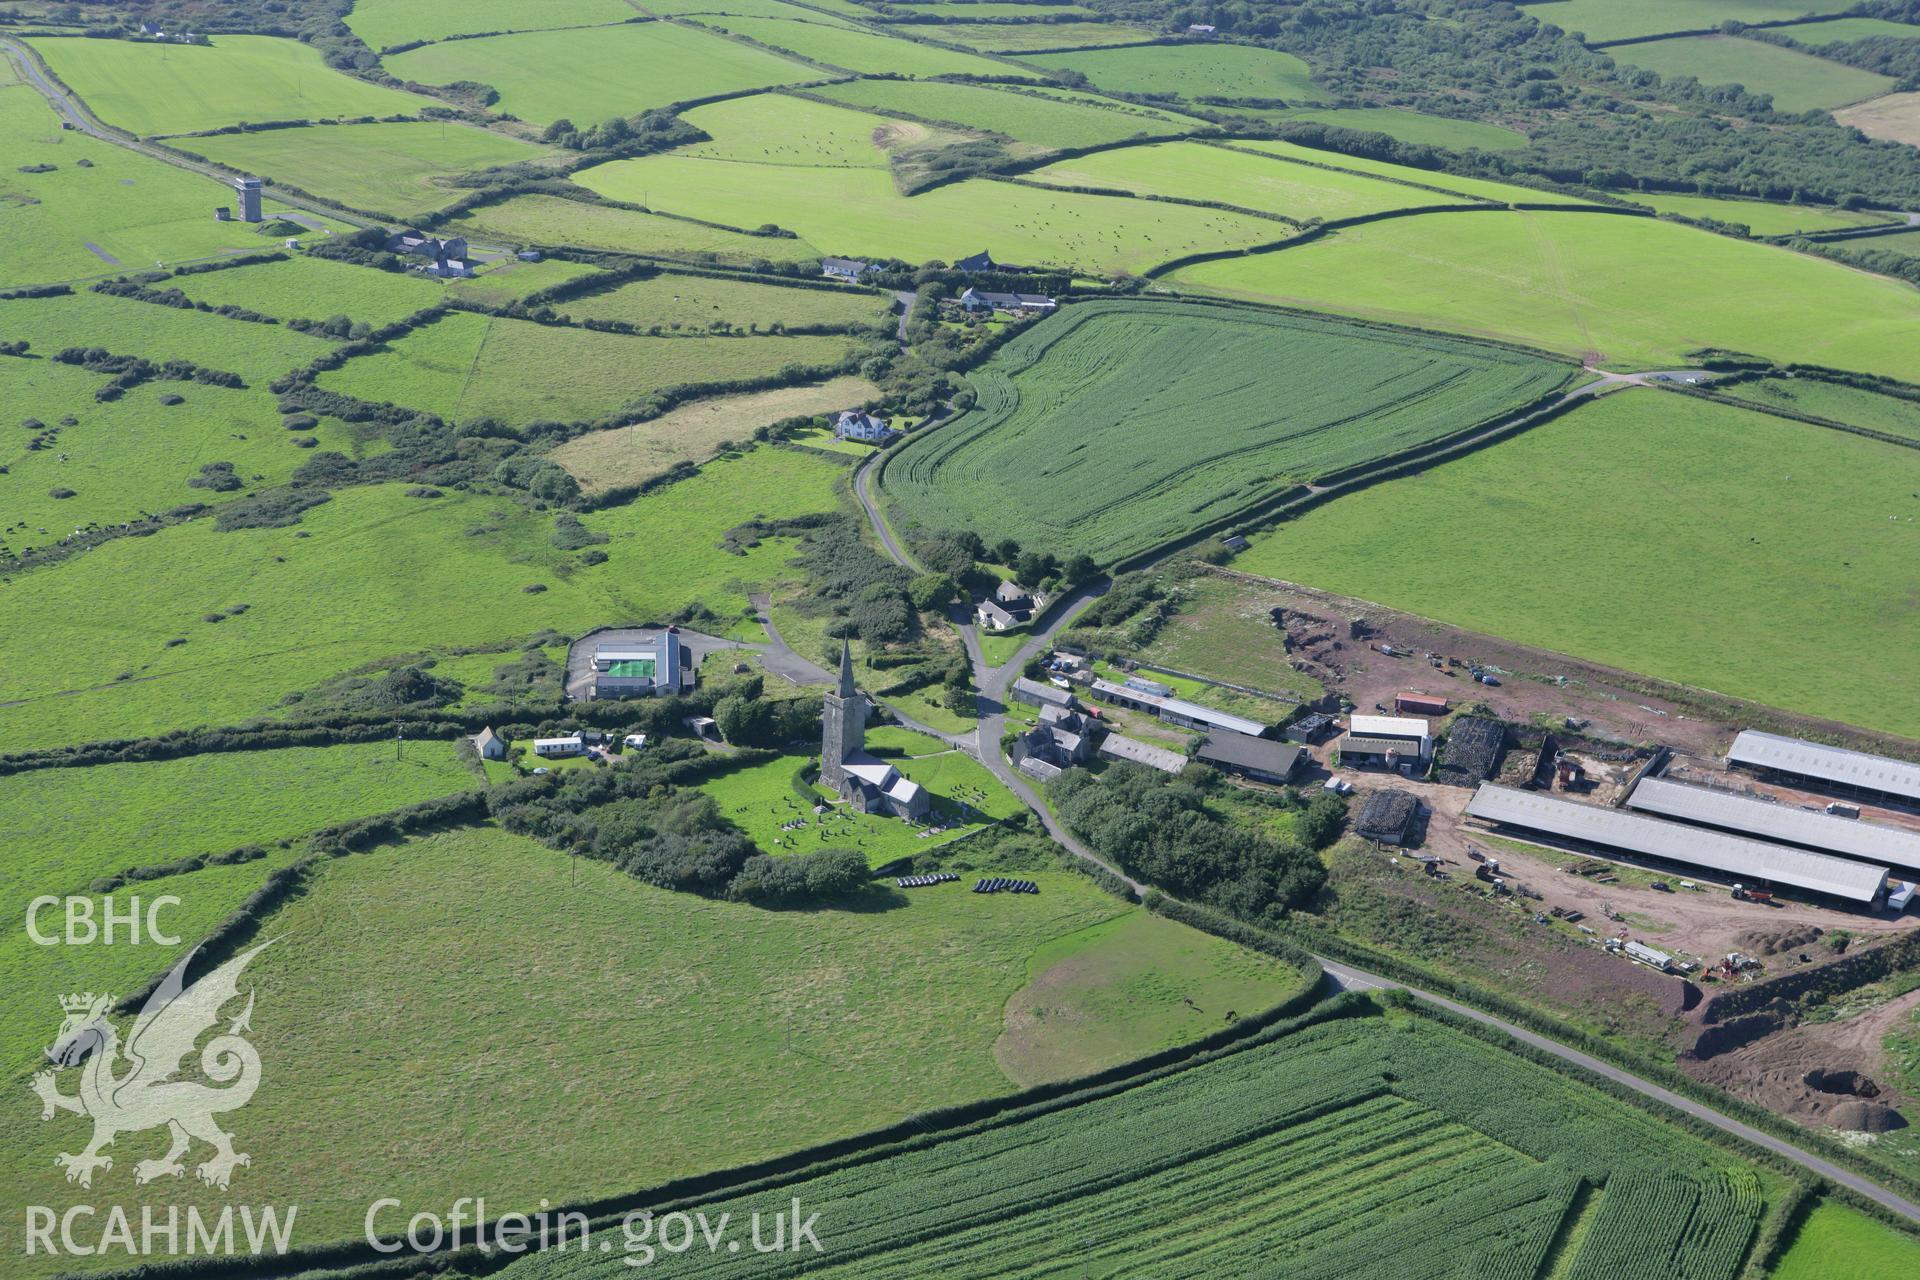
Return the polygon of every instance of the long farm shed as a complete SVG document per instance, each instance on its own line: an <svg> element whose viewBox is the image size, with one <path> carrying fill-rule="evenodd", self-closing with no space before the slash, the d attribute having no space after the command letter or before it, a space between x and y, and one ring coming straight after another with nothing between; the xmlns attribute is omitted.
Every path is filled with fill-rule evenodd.
<svg viewBox="0 0 1920 1280"><path fill-rule="evenodd" d="M1729 764L1756 772L1810 782L1821 786L1884 797L1906 804L1920 804L1920 764L1883 757L1748 729L1738 735L1728 755Z"/></svg>
<svg viewBox="0 0 1920 1280"><path fill-rule="evenodd" d="M1640 782L1627 802L1629 809L1695 825L1876 863L1882 863L1909 875L1920 875L1920 833L1804 809L1794 805L1650 777Z"/></svg>
<svg viewBox="0 0 1920 1280"><path fill-rule="evenodd" d="M1488 784L1480 787L1466 809L1468 816L1501 827L1546 835L1583 845L1695 868L1732 881L1767 882L1827 896L1862 906L1875 904L1885 888L1889 868L1802 850L1512 788Z"/></svg>

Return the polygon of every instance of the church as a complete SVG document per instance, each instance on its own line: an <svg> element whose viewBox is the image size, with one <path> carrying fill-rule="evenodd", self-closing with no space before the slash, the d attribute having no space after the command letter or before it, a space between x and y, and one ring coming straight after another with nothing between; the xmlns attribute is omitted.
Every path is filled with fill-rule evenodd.
<svg viewBox="0 0 1920 1280"><path fill-rule="evenodd" d="M926 817L930 802L926 789L901 774L895 767L868 754L864 747L864 732L869 709L867 699L855 689L849 645L844 640L836 689L824 696L820 785L835 792L857 812L886 814L917 821Z"/></svg>

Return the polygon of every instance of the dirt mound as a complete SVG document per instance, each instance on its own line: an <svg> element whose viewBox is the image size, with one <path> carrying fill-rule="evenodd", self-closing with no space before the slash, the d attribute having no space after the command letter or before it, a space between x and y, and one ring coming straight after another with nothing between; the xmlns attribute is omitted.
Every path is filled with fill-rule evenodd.
<svg viewBox="0 0 1920 1280"><path fill-rule="evenodd" d="M1757 929L1741 934L1738 939L1741 950L1765 956L1772 956L1804 949L1823 935L1824 930L1816 926L1804 926L1796 928L1768 930Z"/></svg>
<svg viewBox="0 0 1920 1280"><path fill-rule="evenodd" d="M1823 1123L1833 1128L1849 1132L1886 1133L1906 1127L1908 1123L1900 1113L1885 1105L1857 1100L1850 1100L1836 1105L1824 1116Z"/></svg>
<svg viewBox="0 0 1920 1280"><path fill-rule="evenodd" d="M1818 1092L1869 1099L1878 1097L1881 1091L1876 1083L1858 1071L1816 1068L1803 1075L1803 1082Z"/></svg>

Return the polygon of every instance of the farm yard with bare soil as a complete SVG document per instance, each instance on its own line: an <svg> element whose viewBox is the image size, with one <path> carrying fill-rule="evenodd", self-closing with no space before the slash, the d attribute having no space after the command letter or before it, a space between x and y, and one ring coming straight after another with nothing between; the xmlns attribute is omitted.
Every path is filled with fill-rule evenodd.
<svg viewBox="0 0 1920 1280"><path fill-rule="evenodd" d="M607 1280L637 1268L769 1276L1282 1275L1298 1280L1885 1280L1920 1267L1920 676L1920 134L1911 129L1920 13L1904 0L1804 13L1781 0L1193 5L1163 0L470 0L21 0L0 10L0 843L4 1197L25 1232L5 1275L113 1280ZM266 1207L289 1226L196 1243L190 1223ZM542 1213L591 1225L592 1249L515 1231Z"/></svg>

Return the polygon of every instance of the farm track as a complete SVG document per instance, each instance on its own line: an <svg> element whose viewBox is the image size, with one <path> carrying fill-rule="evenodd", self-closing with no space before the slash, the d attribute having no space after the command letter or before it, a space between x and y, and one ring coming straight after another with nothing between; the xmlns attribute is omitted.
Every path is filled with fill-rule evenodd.
<svg viewBox="0 0 1920 1280"><path fill-rule="evenodd" d="M12 36L0 35L0 47L29 85L42 95L66 124L91 137L124 148L229 186L233 180L219 167L191 160L164 147L152 145L108 126L96 116L78 95L62 87L28 47ZM266 193L277 202L356 228L375 225L362 215L351 214L322 202L270 186Z"/></svg>
<svg viewBox="0 0 1920 1280"><path fill-rule="evenodd" d="M1772 1153L1916 1223L1920 1223L1920 1205L1797 1146L1582 1051L1444 996L1317 955L1328 985L1335 990L1403 989L1423 1000L1505 1034L1525 1044L1588 1071ZM986 664L972 623L954 623L973 663L980 713L971 753L1032 811L1054 842L1076 857L1117 877L1139 895L1152 887L1115 868L1061 825L1030 785L1008 766L997 747L1006 721L1005 694L1013 679L1086 604L1104 594L1111 584L1105 579L1077 588L1050 607L1050 620L1007 662L995 668ZM871 488L873 474L884 454L875 454L858 467L852 487L882 547L898 564L915 568L881 513ZM1658 376L1695 376L1699 371L1682 370L1619 374L1590 369L1596 380L1568 392L1537 417L1621 386L1650 386ZM1370 482L1358 476L1341 490ZM1457 444L1462 449L1473 446L1481 436ZM1172 554L1181 543L1155 558Z"/></svg>

